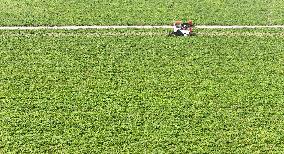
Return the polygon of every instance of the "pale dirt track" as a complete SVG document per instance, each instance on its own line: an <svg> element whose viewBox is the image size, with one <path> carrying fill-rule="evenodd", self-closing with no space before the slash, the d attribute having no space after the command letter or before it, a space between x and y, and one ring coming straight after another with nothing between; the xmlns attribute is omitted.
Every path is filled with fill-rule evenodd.
<svg viewBox="0 0 284 154"><path fill-rule="evenodd" d="M116 32L115 31L109 32L92 32L94 31L88 32L84 32L80 33L74 32L69 32L67 33L58 31L46 31L48 32L38 33L0 33L0 37L15 37L13 36L20 37L38 36L53 37L111 37L115 36L119 37L140 36L167 36L168 32L166 31L156 31L158 32L153 31L149 32L145 31L134 32L136 31ZM208 31L205 32L203 31L200 32L196 32L197 37L198 36L204 36L213 37L217 36L230 37L238 37L242 36L247 37L253 36L254 37L284 37L284 32L272 32L274 33L266 32L256 32L258 31L250 32L241 32L243 31L237 32L227 32L221 31L223 32Z"/></svg>
<svg viewBox="0 0 284 154"><path fill-rule="evenodd" d="M173 26L54 26L50 27L44 26L34 27L12 26L14 27L0 27L0 30L11 31L8 36L33 36L38 35L43 36L60 37L64 36L69 37L67 36L78 37L97 37L120 36L166 36L172 27ZM262 37L266 36L271 37L284 37L284 31L281 30L284 29L284 25L264 26L219 26L201 25L199 26L195 26L196 31L194 32L199 36L225 36L229 37L242 36L251 36ZM165 31L158 30L156 31L151 30L151 31L105 31L104 32L100 31L91 31L80 33L70 31L70 32L65 33L61 31L47 31L40 33L13 33L12 30L87 30L87 29L91 30L106 29L165 29ZM274 32L252 31L215 31L211 31L211 29L267 29L280 29L280 31ZM7 33L0 33L0 36L7 36Z"/></svg>
<svg viewBox="0 0 284 154"><path fill-rule="evenodd" d="M32 27L34 26L4 26L0 27L0 30L70 30L89 29L156 29L154 28L161 29L169 29L173 27L171 26L166 26L168 25L160 26L99 26L93 25L95 26L38 26ZM237 25L231 26L211 25L199 25L194 27L197 29L261 29L259 28L266 29L284 29L284 25L280 25L262 26L245 26Z"/></svg>

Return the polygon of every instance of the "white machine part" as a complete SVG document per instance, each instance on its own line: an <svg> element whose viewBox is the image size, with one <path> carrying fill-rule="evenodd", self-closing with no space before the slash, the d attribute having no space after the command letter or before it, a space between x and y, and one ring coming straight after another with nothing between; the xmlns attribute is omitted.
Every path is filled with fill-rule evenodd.
<svg viewBox="0 0 284 154"><path fill-rule="evenodd" d="M185 35L183 36L187 36L190 35L190 31L188 30L179 30Z"/></svg>

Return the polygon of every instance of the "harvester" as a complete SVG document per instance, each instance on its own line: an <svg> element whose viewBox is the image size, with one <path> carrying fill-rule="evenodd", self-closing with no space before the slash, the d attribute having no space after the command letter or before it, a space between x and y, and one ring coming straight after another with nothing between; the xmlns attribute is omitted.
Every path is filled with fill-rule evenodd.
<svg viewBox="0 0 284 154"><path fill-rule="evenodd" d="M187 21L189 22L184 23L181 21L176 21L173 26L173 31L169 33L171 34L168 35L173 36L193 36L194 34L192 30L193 28L193 24L191 20Z"/></svg>

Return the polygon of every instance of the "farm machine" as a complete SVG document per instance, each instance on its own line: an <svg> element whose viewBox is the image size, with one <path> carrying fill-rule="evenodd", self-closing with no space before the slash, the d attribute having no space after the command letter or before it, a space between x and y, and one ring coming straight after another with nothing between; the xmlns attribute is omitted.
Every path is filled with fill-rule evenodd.
<svg viewBox="0 0 284 154"><path fill-rule="evenodd" d="M191 20L187 21L189 22L184 23L181 21L176 21L173 26L173 31L169 33L171 34L168 35L173 36L193 36L194 34L192 30L193 28L193 24Z"/></svg>

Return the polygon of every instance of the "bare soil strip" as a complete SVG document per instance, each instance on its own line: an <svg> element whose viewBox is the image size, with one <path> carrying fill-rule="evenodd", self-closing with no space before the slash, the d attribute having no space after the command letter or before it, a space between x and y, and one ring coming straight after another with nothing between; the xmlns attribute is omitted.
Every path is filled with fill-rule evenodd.
<svg viewBox="0 0 284 154"><path fill-rule="evenodd" d="M61 37L109 37L116 36L120 37L129 36L141 36L145 37L150 36L166 36L169 34L165 31L161 31L153 32L154 31L149 32L145 31L146 32L135 32L131 31L125 32L118 32L114 31L110 32L96 32L96 31L77 33L70 32L72 33L70 33L51 31L50 32L38 33L0 33L0 37L14 37L14 36L18 37L22 36L25 37L34 36ZM266 32L221 32L209 31L207 32L196 32L197 37L198 36L203 36L216 37L220 36L227 37L237 37L241 36L248 37L252 36L255 37L284 37L284 32L272 32L274 33Z"/></svg>
<svg viewBox="0 0 284 154"><path fill-rule="evenodd" d="M89 29L156 29L154 28L161 29L169 29L173 27L171 26L166 26L168 25L160 26L116 26L99 26L93 25L95 26L2 26L1 25L0 30L70 30ZM200 29L257 29L261 28L263 29L272 28L276 29L274 28L280 29L278 28L284 29L284 25L280 25L260 26L243 26L237 25L231 26L211 25L197 25L199 26L195 26L195 28Z"/></svg>

